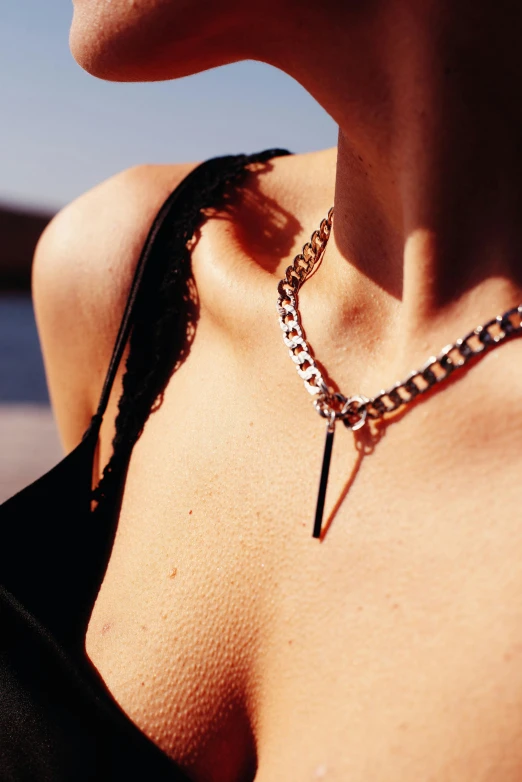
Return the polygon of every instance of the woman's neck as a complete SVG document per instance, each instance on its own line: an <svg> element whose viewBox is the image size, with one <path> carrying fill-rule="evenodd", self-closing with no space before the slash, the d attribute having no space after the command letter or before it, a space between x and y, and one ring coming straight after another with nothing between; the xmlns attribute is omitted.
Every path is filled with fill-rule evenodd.
<svg viewBox="0 0 522 782"><path fill-rule="evenodd" d="M472 326L522 300L522 48L518 42L522 31L522 12L514 7L508 13L502 2L474 4L460 0L458 13L444 0L435 3L392 0L366 4L366 9L342 11L342 19L324 15L318 43L319 20L315 20L315 52L305 41L314 24L310 17L299 46L294 46L288 61L279 63L307 87L338 122L340 127L333 241L324 259L340 283L338 295L352 296L356 290L359 304L367 304L368 319L375 322L376 311L395 313L404 335L426 330L428 324L462 313L463 327Z"/></svg>

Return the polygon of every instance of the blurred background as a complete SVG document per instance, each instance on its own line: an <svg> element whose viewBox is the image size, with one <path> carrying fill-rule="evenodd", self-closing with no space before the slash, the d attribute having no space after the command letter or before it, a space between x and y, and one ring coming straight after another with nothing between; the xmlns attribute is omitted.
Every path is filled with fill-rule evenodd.
<svg viewBox="0 0 522 782"><path fill-rule="evenodd" d="M0 502L22 488L59 460L61 451L50 409L30 297L30 268L35 245L48 220L62 206L107 177L135 164L195 161L222 154L259 151L271 147L284 147L298 153L336 145L337 133L334 123L294 80L266 65L250 62L229 66L174 82L147 84L113 84L99 81L83 72L74 62L68 50L68 31L72 10L63 0L21 0L0 4L0 103L3 118L0 134Z"/></svg>

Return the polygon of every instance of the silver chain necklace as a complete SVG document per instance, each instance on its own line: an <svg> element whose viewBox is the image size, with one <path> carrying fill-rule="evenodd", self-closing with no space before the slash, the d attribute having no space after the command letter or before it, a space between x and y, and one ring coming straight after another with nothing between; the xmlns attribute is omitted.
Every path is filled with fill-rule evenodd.
<svg viewBox="0 0 522 782"><path fill-rule="evenodd" d="M522 304L476 328L464 337L444 347L438 356L431 356L422 368L413 372L404 380L370 398L360 395L347 397L329 387L315 361L313 352L306 340L298 307L298 293L301 287L310 276L322 258L332 229L333 206L325 218L286 271L283 279L279 282L277 306L284 342L307 391L312 395L315 409L327 422L325 446L312 537L319 538L321 534L324 508L336 422L341 421L348 428L355 431L364 426L368 420L377 420L398 410L446 379L456 370L463 368L470 360L509 338L522 334Z"/></svg>

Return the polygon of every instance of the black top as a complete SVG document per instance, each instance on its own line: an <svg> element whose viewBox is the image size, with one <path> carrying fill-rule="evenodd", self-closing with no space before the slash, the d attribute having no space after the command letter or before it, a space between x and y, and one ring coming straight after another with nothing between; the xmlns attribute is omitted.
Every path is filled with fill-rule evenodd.
<svg viewBox="0 0 522 782"><path fill-rule="evenodd" d="M133 446L142 429L152 405L186 350L190 302L186 284L190 274L190 256L186 245L204 219L204 210L226 200L228 186L240 183L248 163L263 163L286 151L272 149L258 155L217 158L198 166L171 194L155 218L138 263L97 412L81 442L57 467L0 506L0 782L106 782L114 780L180 781L186 779L173 762L154 745L119 708L84 652L84 642L88 620L111 553L126 469ZM96 494L99 508L91 512L91 482L93 459L101 423L117 369L130 336L130 347L117 419L113 455Z"/></svg>

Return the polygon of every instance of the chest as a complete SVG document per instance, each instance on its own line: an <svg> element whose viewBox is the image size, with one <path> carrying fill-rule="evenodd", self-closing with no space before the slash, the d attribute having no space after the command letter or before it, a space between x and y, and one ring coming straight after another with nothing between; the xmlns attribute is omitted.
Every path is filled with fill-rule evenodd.
<svg viewBox="0 0 522 782"><path fill-rule="evenodd" d="M345 429L337 433L326 510L327 533L321 544L310 537L325 428L311 408L297 379L274 360L251 372L226 346L200 349L196 340L190 358L169 384L162 406L151 416L133 452L116 540L87 634L87 650L117 701L142 730L198 780L253 780L277 779L390 780L486 778L492 762L499 781L518 779L521 759L514 749L519 722L521 688L522 608L518 603L522 531L516 517L517 469L500 471L492 485L486 481L488 462L463 465L457 437L451 450L431 432L431 447L426 449L421 410L366 447L366 454Z"/></svg>

